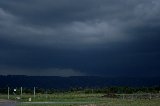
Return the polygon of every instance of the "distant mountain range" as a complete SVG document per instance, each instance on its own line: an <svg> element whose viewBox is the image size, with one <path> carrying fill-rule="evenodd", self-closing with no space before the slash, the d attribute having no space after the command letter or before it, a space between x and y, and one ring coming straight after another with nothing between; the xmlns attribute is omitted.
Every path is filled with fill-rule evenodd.
<svg viewBox="0 0 160 106"><path fill-rule="evenodd" d="M136 78L130 77L121 77L113 78L94 76L78 76L68 77L50 76L32 76L14 75L10 75L6 76L0 76L0 88L9 86L10 87L29 87L27 88L34 87L46 88L63 89L67 89L76 87L80 87L84 88L87 87L91 88L102 87L117 86L121 86L138 87L147 87L156 86L160 86L160 77L152 77L148 78L146 77L140 78L142 77L134 77Z"/></svg>

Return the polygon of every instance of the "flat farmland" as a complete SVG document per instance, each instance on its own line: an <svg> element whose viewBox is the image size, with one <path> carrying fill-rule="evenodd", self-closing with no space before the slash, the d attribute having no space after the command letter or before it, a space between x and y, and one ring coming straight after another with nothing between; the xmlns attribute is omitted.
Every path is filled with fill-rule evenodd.
<svg viewBox="0 0 160 106"><path fill-rule="evenodd" d="M136 98L129 99L117 98L113 98L101 97L105 94L94 94L70 93L57 93L53 94L38 94L34 96L33 95L29 95L23 94L22 96L18 95L12 95L11 94L10 99L15 101L17 102L17 106L159 106L160 104L160 100L159 98L151 99L134 99ZM7 95L0 95L0 98L7 99ZM17 97L21 97L21 99L19 100L14 99ZM31 101L29 101L29 98L31 98Z"/></svg>

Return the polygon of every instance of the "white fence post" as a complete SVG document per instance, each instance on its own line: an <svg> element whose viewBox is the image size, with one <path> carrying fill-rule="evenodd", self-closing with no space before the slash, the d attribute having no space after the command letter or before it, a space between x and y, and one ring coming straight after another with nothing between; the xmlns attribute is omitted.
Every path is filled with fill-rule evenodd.
<svg viewBox="0 0 160 106"><path fill-rule="evenodd" d="M148 98L152 99L152 96L150 92L149 96L151 96Z"/></svg>

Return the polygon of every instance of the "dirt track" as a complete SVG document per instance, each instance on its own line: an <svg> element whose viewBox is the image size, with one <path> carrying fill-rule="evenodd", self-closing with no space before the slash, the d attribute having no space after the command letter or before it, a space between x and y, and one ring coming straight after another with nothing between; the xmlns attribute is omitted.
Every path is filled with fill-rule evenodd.
<svg viewBox="0 0 160 106"><path fill-rule="evenodd" d="M16 106L16 102L15 101L7 100L0 99L0 106Z"/></svg>

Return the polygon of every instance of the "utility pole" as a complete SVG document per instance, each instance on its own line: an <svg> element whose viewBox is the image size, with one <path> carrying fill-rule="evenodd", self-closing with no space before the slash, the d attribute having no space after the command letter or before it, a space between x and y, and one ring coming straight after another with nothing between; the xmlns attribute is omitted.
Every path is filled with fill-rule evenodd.
<svg viewBox="0 0 160 106"><path fill-rule="evenodd" d="M23 90L21 86L21 88L21 99L22 97Z"/></svg>
<svg viewBox="0 0 160 106"><path fill-rule="evenodd" d="M9 94L10 96L10 90L9 92L10 88L8 86L8 99L10 99Z"/></svg>
<svg viewBox="0 0 160 106"><path fill-rule="evenodd" d="M48 94L47 90L45 91L46 95L46 100L48 98Z"/></svg>
<svg viewBox="0 0 160 106"><path fill-rule="evenodd" d="M36 91L35 90L35 86L34 88L34 99L35 97Z"/></svg>

